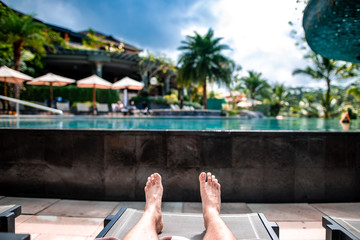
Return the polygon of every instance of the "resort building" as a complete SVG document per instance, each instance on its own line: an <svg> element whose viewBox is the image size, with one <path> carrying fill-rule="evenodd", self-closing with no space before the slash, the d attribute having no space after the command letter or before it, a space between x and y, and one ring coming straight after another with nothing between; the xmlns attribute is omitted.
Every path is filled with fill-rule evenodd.
<svg viewBox="0 0 360 240"><path fill-rule="evenodd" d="M141 77L139 74L139 63L140 59L138 55L142 50L117 39L110 35L103 34L92 30L76 32L69 29L44 22L34 17L34 21L40 22L59 34L66 41L66 47L57 46L53 49L48 48L46 56L43 58L44 68L44 72L51 72L63 76L75 79L83 78L95 74L111 82L114 82L122 78L127 76L136 80L140 81ZM21 16L25 14L12 9ZM94 46L89 46L88 42L93 43ZM7 7L4 3L0 1L1 4Z"/></svg>

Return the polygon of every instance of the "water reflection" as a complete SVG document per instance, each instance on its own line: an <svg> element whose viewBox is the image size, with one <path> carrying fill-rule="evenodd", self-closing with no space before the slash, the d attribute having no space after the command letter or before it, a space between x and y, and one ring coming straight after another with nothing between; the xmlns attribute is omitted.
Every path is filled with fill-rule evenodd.
<svg viewBox="0 0 360 240"><path fill-rule="evenodd" d="M0 117L0 128L34 128L57 129L147 129L157 129L212 130L299 130L308 131L306 130L327 131L358 131L360 128L360 120L354 120L350 124L341 124L338 120L334 119L295 118L276 119L274 118L254 119L234 118L193 118L189 117L179 118L172 117L166 118L145 117L141 118L131 117L112 118L102 117L89 117L77 116L75 117L51 117L47 118L43 117L34 118L28 117L21 117L19 121L17 118Z"/></svg>

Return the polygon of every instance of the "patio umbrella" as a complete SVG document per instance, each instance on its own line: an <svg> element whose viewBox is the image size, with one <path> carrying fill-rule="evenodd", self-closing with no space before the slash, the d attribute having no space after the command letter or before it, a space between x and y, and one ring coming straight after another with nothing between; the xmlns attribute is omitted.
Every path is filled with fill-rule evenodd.
<svg viewBox="0 0 360 240"><path fill-rule="evenodd" d="M0 67L0 81L4 82L4 96L7 96L7 83L20 84L24 81L28 80L32 80L33 78L27 75L20 72L7 67L7 66L3 65L5 66ZM7 108L7 101L5 101L5 108Z"/></svg>
<svg viewBox="0 0 360 240"><path fill-rule="evenodd" d="M24 81L28 80L32 80L33 78L27 75L20 72L7 67L8 66L4 66L0 67L0 81L4 82L4 95L7 96L7 83L20 84Z"/></svg>
<svg viewBox="0 0 360 240"><path fill-rule="evenodd" d="M95 115L96 111L95 113L96 100L96 88L103 89L111 89L112 85L111 83L101 78L94 74L94 75L91 76L77 81L77 86L81 88L93 88L93 111Z"/></svg>
<svg viewBox="0 0 360 240"><path fill-rule="evenodd" d="M44 75L34 79L26 84L33 85L43 85L50 86L50 96L51 106L52 108L53 100L53 86L64 86L75 82L75 80L57 75L52 73L48 73Z"/></svg>
<svg viewBox="0 0 360 240"><path fill-rule="evenodd" d="M112 85L112 89L124 89L124 104L126 108L127 106L127 91L128 89L133 90L139 90L143 89L144 85L144 84L132 79L128 77L124 77L124 78L118 81Z"/></svg>

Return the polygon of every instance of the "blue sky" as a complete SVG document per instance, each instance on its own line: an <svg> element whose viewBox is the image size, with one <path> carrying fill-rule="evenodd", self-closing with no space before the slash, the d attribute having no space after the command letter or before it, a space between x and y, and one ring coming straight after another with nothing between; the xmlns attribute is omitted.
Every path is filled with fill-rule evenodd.
<svg viewBox="0 0 360 240"><path fill-rule="evenodd" d="M299 75L292 76L292 71L297 68L304 68L307 64L303 58L303 53L295 45L295 40L289 36L292 29L287 21L295 21L295 27L300 36L303 31L301 26L302 16L301 6L296 4L296 0L203 0L49 0L3 0L6 4L15 9L28 14L33 14L40 20L76 31L82 31L90 28L119 39L146 51L165 54L176 62L180 52L177 49L186 35L191 35L195 31L204 34L210 27L214 29L216 37L223 37L223 43L227 44L233 49L225 53L243 67L241 75L247 75L248 69L263 73L263 77L273 83L283 83L288 86L295 86L322 87L324 84Z"/></svg>

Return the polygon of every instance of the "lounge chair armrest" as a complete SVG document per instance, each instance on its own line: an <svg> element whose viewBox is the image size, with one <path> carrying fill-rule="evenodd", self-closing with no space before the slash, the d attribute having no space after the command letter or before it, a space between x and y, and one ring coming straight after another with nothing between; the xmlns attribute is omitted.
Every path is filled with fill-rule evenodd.
<svg viewBox="0 0 360 240"><path fill-rule="evenodd" d="M279 239L280 231L278 224L275 222L270 222L268 221L263 213L258 213L259 217L263 223L266 229L273 240L278 239Z"/></svg>
<svg viewBox="0 0 360 240"><path fill-rule="evenodd" d="M0 233L0 239L3 240L30 240L30 234L22 234L6 233Z"/></svg>

